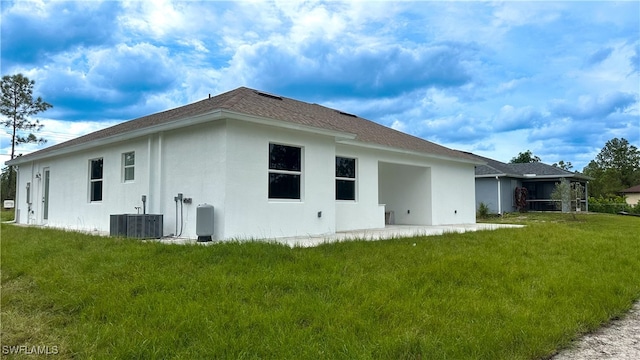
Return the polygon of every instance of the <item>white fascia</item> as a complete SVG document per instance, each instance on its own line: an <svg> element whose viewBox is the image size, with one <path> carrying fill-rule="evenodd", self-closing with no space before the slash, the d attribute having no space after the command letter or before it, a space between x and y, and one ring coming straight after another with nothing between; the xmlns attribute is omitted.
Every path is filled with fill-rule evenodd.
<svg viewBox="0 0 640 360"><path fill-rule="evenodd" d="M474 177L479 178L491 178L508 177L506 176L513 177L519 177L516 175L510 175L502 173L498 174L491 174L477 175Z"/></svg>
<svg viewBox="0 0 640 360"><path fill-rule="evenodd" d="M359 147L372 149L393 152L408 155L412 155L425 158L441 160L452 161L462 163L478 165L484 165L487 163L479 160L466 159L435 154L399 148L393 147L370 143L361 142L351 139L346 139L344 140L339 140L338 143Z"/></svg>
<svg viewBox="0 0 640 360"><path fill-rule="evenodd" d="M14 166L23 163L27 163L41 159L54 157L120 142L154 134L200 124L227 119L237 120L307 132L333 137L338 141L356 138L355 134L338 131L329 130L278 120L249 115L221 109L218 109L213 111L191 117L183 118L160 124L146 127L74 145L63 147L59 149L41 154L34 154L31 156L26 155L23 162L19 157L12 160Z"/></svg>

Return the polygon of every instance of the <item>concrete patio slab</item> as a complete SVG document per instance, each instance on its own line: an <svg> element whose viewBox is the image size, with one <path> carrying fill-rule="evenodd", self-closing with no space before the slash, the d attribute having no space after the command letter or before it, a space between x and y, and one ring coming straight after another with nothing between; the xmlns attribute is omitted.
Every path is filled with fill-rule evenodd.
<svg viewBox="0 0 640 360"><path fill-rule="evenodd" d="M521 228L525 226L521 225L499 224L491 224L481 223L479 224L449 225L433 226L393 225L389 225L384 228L338 232L334 234L288 237L281 238L265 239L265 241L287 245L291 247L312 247L327 243L355 240L360 240L373 241L405 237L426 236L440 235L446 233L458 233L494 230L504 228ZM151 241L158 241L169 244L196 244L207 245L219 243L217 241L207 242L198 242L194 239L166 238Z"/></svg>

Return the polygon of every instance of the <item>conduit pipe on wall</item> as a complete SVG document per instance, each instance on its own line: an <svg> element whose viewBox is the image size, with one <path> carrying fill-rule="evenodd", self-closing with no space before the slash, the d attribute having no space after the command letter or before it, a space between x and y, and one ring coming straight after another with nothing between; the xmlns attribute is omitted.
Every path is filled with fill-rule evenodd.
<svg viewBox="0 0 640 360"><path fill-rule="evenodd" d="M182 193L178 193L178 194L174 199L176 207L176 229L175 231L176 237L180 237L182 235L184 222L183 219L183 195ZM180 230L178 233L178 203L180 203Z"/></svg>

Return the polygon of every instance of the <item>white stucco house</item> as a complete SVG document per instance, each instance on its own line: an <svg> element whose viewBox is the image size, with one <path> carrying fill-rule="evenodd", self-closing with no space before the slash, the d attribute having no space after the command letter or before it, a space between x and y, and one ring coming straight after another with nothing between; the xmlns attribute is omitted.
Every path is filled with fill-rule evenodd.
<svg viewBox="0 0 640 360"><path fill-rule="evenodd" d="M420 225L475 224L475 166L482 162L468 155L389 128L357 116L321 106L242 87L188 105L135 119L16 158L6 163L18 168L15 222L79 230L109 232L114 227L111 215L144 213L162 215L161 236L198 237L197 230L209 218L198 215L199 205L214 206L210 220L214 239L271 238L331 234L340 231L383 228L386 223Z"/></svg>

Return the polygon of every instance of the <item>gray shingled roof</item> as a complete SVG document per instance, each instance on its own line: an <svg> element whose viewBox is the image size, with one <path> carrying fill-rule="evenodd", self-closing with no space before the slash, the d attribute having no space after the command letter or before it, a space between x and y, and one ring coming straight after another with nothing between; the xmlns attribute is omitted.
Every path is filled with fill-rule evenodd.
<svg viewBox="0 0 640 360"><path fill-rule="evenodd" d="M524 174L535 174L539 176L562 176L575 175L575 173L562 169L558 167L551 166L540 162L535 162L531 163L521 163L509 164L511 168L517 171L517 173Z"/></svg>
<svg viewBox="0 0 640 360"><path fill-rule="evenodd" d="M535 177L571 177L579 179L590 180L591 178L580 173L576 173L562 169L558 167L545 164L540 162L528 163L504 163L474 154L468 153L469 155L486 162L486 165L482 165L476 166L476 176L507 176L519 178L532 178L531 174Z"/></svg>
<svg viewBox="0 0 640 360"><path fill-rule="evenodd" d="M635 193L640 193L640 185L636 185L636 186L631 187L620 191L620 193L626 193L624 194Z"/></svg>
<svg viewBox="0 0 640 360"><path fill-rule="evenodd" d="M284 97L269 94L241 86L240 88L200 101L173 109L135 119L58 144L12 160L12 164L25 162L32 158L43 156L61 149L119 136L133 131L173 122L218 110L226 110L232 112L307 126L314 128L355 134L355 141L401 149L470 162L477 162L477 159L465 154L384 126L369 120L316 104L312 104Z"/></svg>
<svg viewBox="0 0 640 360"><path fill-rule="evenodd" d="M487 164L476 166L475 172L476 176L481 175L500 175L519 176L519 174L512 169L508 164L503 163L496 160L484 157L475 154L469 153L465 153L480 160L485 162Z"/></svg>

